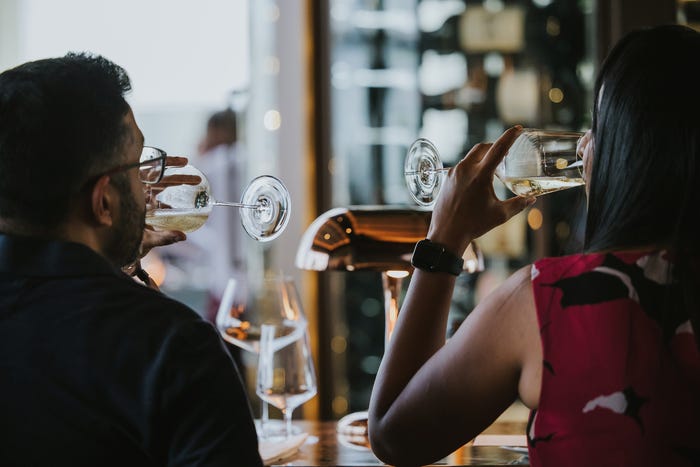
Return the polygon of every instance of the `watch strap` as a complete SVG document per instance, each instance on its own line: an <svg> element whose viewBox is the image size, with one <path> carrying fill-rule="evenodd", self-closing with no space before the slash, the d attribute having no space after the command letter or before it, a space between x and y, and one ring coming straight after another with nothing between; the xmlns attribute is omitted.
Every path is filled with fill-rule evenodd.
<svg viewBox="0 0 700 467"><path fill-rule="evenodd" d="M429 272L445 272L457 276L462 272L464 262L463 258L448 250L444 245L425 239L416 243L412 257L411 264L416 268Z"/></svg>

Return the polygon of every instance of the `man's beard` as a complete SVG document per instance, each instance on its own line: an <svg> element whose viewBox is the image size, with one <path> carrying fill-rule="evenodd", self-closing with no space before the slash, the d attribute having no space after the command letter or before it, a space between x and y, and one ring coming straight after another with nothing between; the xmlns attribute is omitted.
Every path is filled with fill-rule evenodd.
<svg viewBox="0 0 700 467"><path fill-rule="evenodd" d="M134 197L127 178L117 175L112 180L114 185L120 193L120 201L119 205L120 217L113 227L109 242L105 248L105 253L108 259L116 266L120 268L133 262L138 258L139 251L145 226L145 206L139 207Z"/></svg>

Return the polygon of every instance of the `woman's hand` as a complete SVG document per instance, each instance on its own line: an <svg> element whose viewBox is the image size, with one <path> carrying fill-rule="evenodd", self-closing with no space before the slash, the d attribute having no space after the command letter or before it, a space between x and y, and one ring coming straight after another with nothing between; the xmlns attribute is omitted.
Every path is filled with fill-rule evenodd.
<svg viewBox="0 0 700 467"><path fill-rule="evenodd" d="M476 144L456 166L450 169L437 200L433 213L428 234L430 240L444 245L451 251L459 255L463 253L471 241L508 220L516 214L535 202L535 198L515 197L502 202L497 198L493 188L493 180L495 169L504 157L512 143L520 134L522 126L509 128L496 142Z"/></svg>
<svg viewBox="0 0 700 467"><path fill-rule="evenodd" d="M593 160L594 146L594 141L592 131L588 129L579 140L577 144L577 155L583 159L583 173L582 175L585 182L589 181L591 166ZM586 190L588 190L588 185L586 182Z"/></svg>

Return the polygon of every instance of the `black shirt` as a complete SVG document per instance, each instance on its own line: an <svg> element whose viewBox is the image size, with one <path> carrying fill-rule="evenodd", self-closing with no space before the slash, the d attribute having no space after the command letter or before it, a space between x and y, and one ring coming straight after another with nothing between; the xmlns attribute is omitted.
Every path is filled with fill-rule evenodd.
<svg viewBox="0 0 700 467"><path fill-rule="evenodd" d="M81 244L25 238L0 234L0 466L151 466L156 465L261 466L250 408L239 374L215 329L188 307L134 281L89 248Z"/></svg>

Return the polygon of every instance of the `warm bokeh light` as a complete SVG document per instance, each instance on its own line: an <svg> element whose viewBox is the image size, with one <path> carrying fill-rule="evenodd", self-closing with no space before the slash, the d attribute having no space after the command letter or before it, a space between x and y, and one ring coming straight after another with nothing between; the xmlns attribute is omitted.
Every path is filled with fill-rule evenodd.
<svg viewBox="0 0 700 467"><path fill-rule="evenodd" d="M564 97L564 95L563 91L559 88L554 87L549 90L548 96L551 102L555 103L559 103L563 101Z"/></svg>
<svg viewBox="0 0 700 467"><path fill-rule="evenodd" d="M151 251L146 256L141 259L141 263L142 267L159 287L162 285L166 276L166 266L165 264L156 251Z"/></svg>
<svg viewBox="0 0 700 467"><path fill-rule="evenodd" d="M537 230L541 228L543 223L543 215L540 209L536 208L532 208L528 213L527 218L528 226L533 230Z"/></svg>
<svg viewBox="0 0 700 467"><path fill-rule="evenodd" d="M571 231L570 227L568 223L563 221L561 221L556 224L555 231L555 235L560 239L567 239L570 235Z"/></svg>
<svg viewBox="0 0 700 467"><path fill-rule="evenodd" d="M265 128L270 131L275 131L279 129L281 125L281 116L278 110L268 110L265 114L263 119L263 123Z"/></svg>
<svg viewBox="0 0 700 467"><path fill-rule="evenodd" d="M332 404L332 408L334 413L339 415L347 413L348 407L348 402L346 398L341 396L338 396L333 399Z"/></svg>
<svg viewBox="0 0 700 467"><path fill-rule="evenodd" d="M553 16L551 16L547 18L546 29L547 33L551 36L559 36L560 32L560 24L559 19Z"/></svg>
<svg viewBox="0 0 700 467"><path fill-rule="evenodd" d="M345 352L347 348L347 341L344 337L340 336L334 336L331 341L331 348L334 353L341 354Z"/></svg>

